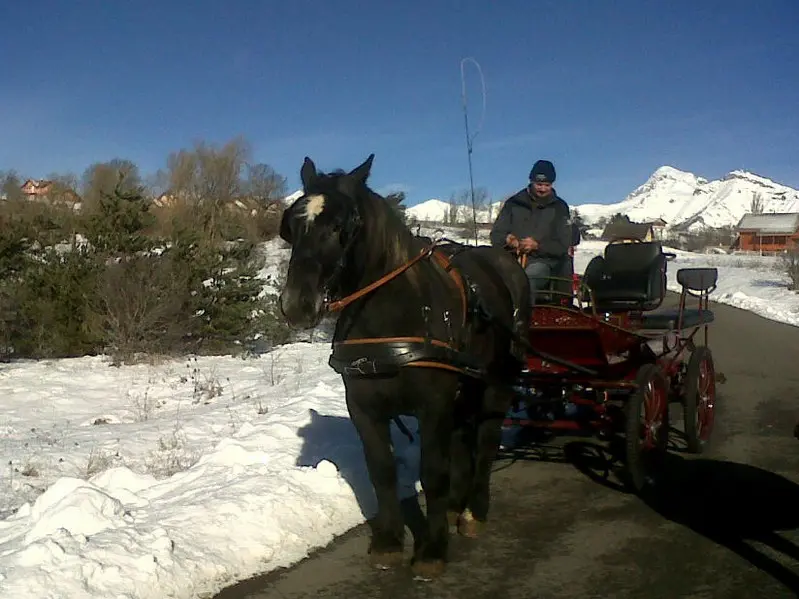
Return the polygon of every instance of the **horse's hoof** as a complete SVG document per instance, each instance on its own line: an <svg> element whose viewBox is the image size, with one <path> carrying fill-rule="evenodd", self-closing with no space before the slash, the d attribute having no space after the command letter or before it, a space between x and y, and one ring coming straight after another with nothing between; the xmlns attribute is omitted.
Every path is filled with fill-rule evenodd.
<svg viewBox="0 0 799 599"><path fill-rule="evenodd" d="M471 521L461 522L458 529L459 535L469 538L475 539L480 537L484 531L485 523L475 520Z"/></svg>
<svg viewBox="0 0 799 599"><path fill-rule="evenodd" d="M476 519L468 508L461 515L458 524L458 533L462 536L469 538L478 538L483 532L485 526L485 522Z"/></svg>
<svg viewBox="0 0 799 599"><path fill-rule="evenodd" d="M372 567L382 570L388 570L402 565L404 558L403 552L399 551L388 551L386 552L374 552L370 553L369 558Z"/></svg>
<svg viewBox="0 0 799 599"><path fill-rule="evenodd" d="M411 568L415 580L426 581L430 581L442 575L445 570L445 562L441 559L436 560L424 560L416 561Z"/></svg>

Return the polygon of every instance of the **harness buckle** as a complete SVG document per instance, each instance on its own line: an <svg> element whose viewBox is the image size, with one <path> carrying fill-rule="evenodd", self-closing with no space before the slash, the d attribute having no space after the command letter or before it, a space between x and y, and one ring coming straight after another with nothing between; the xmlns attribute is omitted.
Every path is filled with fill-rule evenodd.
<svg viewBox="0 0 799 599"><path fill-rule="evenodd" d="M443 318L447 331L448 341L451 346L454 346L454 339L451 320L450 314L450 310L445 310L443 314Z"/></svg>
<svg viewBox="0 0 799 599"><path fill-rule="evenodd" d="M351 362L350 365L344 367L344 374L353 375L372 375L378 373L377 367L375 361L365 357L361 357Z"/></svg>

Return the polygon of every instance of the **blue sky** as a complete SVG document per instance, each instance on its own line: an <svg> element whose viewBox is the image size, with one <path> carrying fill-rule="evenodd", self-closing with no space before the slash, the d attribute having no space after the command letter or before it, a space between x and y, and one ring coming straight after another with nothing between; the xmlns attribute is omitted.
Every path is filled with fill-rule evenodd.
<svg viewBox="0 0 799 599"><path fill-rule="evenodd" d="M664 163L713 179L740 167L799 188L799 3L794 0L553 1L527 0L478 1L408 0L401 2L335 0L131 2L33 0L1 3L0 23L0 167L38 178L54 171L80 173L93 161L130 158L146 173L165 166L167 154L199 139L221 143L241 134L251 142L256 160L268 163L287 178L290 190L299 186L299 167L307 154L323 169L352 168L373 151L376 155L371 182L375 189L405 188L409 204L469 188L461 101L460 59L471 56L481 64L487 87L486 117L474 144L474 180L498 200L523 186L536 158L553 159L559 174L556 189L571 204L619 201ZM474 68L466 67L471 125L477 127L481 110L480 78Z"/></svg>

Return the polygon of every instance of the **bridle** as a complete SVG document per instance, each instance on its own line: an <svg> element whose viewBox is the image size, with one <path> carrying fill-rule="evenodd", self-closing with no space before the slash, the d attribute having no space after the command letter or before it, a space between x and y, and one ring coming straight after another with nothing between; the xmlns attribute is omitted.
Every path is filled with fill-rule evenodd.
<svg viewBox="0 0 799 599"><path fill-rule="evenodd" d="M348 257L360 231L361 225L360 217L357 213L348 225L346 229L347 240L337 261L330 275L324 281L322 285L322 289L324 293L323 309L330 312L329 307L332 303L330 299L332 289L338 284L342 273L346 265Z"/></svg>
<svg viewBox="0 0 799 599"><path fill-rule="evenodd" d="M354 244L357 240L362 227L362 221L357 211L344 231L347 236L347 240L337 261L331 273L324 281L321 287L324 293L322 311L329 313L337 312L374 291L402 274L417 263L431 256L449 275L454 281L459 290L462 300L463 315L465 319L467 302L465 285L463 279L457 270L453 269L449 258L436 249L445 239L437 239L425 247L417 254L398 267L371 283L342 298L333 299L331 291L340 283L340 279L349 259Z"/></svg>

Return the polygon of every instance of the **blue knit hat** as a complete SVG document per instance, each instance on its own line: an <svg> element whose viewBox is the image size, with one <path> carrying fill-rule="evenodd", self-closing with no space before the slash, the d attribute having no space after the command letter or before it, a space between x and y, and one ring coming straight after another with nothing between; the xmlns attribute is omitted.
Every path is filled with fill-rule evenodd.
<svg viewBox="0 0 799 599"><path fill-rule="evenodd" d="M545 182L554 183L556 179L556 173L553 163L547 160L538 160L534 165L529 176L531 182Z"/></svg>

